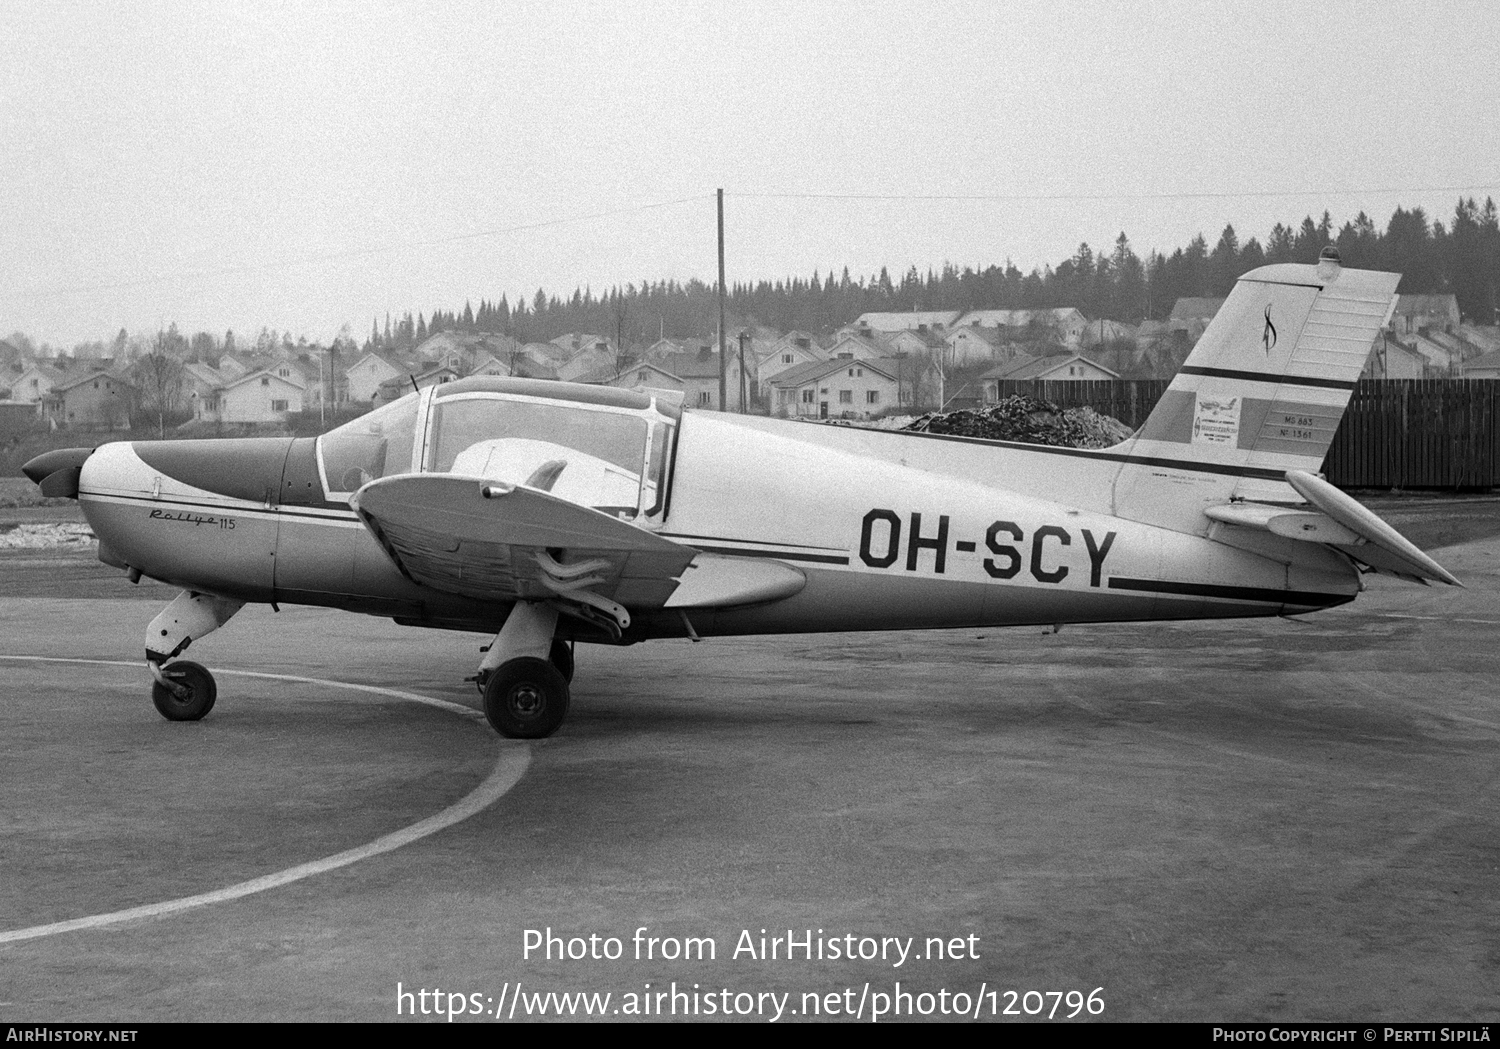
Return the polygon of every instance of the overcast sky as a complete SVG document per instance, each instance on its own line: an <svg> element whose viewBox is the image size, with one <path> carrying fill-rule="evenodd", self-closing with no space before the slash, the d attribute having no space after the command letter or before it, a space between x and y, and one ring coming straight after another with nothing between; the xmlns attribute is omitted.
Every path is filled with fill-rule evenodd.
<svg viewBox="0 0 1500 1049"><path fill-rule="evenodd" d="M716 278L713 190L724 186L730 282L848 268L854 274L1013 260L1024 269L1059 262L1084 241L1106 250L1123 230L1141 255L1234 225L1242 241L1328 207L1338 225L1364 209L1383 227L1397 203L1449 221L1460 187L1500 196L1500 5L1480 0L1419 6L1386 2L952 3L356 3L13 3L0 6L0 139L6 166L0 227L0 328L59 346L167 325L252 336L264 325L326 342L347 322L362 340L373 316L552 291L662 278Z"/></svg>

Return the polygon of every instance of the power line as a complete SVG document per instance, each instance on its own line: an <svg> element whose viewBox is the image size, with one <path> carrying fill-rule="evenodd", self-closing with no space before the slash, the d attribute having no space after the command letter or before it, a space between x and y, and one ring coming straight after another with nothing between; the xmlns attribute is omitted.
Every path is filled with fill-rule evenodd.
<svg viewBox="0 0 1500 1049"><path fill-rule="evenodd" d="M111 283L94 284L30 293L26 298L41 299L148 286L162 283L283 270L311 264L360 258L532 231L577 223L593 221L711 199L713 194L699 194L672 200L631 206L604 211L466 233L336 252L310 255L264 263L228 266L147 277Z"/></svg>
<svg viewBox="0 0 1500 1049"><path fill-rule="evenodd" d="M1477 183L1463 186L1407 187L1213 192L1125 193L948 194L899 194L754 191L725 192L727 196L741 198L889 201L982 201L1005 202L1052 202L1118 200L1140 201L1144 200L1253 199L1432 193L1444 192L1469 193L1500 190L1500 183Z"/></svg>

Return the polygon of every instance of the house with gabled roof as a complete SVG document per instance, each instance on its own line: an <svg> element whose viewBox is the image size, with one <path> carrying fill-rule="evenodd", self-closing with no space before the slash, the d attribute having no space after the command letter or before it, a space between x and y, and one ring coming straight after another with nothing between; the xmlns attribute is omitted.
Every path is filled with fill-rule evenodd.
<svg viewBox="0 0 1500 1049"><path fill-rule="evenodd" d="M1089 320L1078 343L1084 349L1103 346L1107 344L1128 342L1134 345L1136 341L1137 329L1126 323L1109 319Z"/></svg>
<svg viewBox="0 0 1500 1049"><path fill-rule="evenodd" d="M55 407L56 417L67 426L81 428L129 428L129 414L133 409L138 391L123 371L100 369L73 374L53 385L49 396Z"/></svg>
<svg viewBox="0 0 1500 1049"><path fill-rule="evenodd" d="M899 375L892 361L875 359L837 358L812 362L786 370L771 380L774 398L772 411L779 416L793 418L867 418L900 403Z"/></svg>
<svg viewBox="0 0 1500 1049"><path fill-rule="evenodd" d="M1005 381L1089 381L1120 379L1118 373L1079 354L1061 354L1039 357L1022 354L983 373L979 378L984 390L984 401L991 403L999 399L998 384Z"/></svg>
<svg viewBox="0 0 1500 1049"><path fill-rule="evenodd" d="M612 386L623 389L642 390L648 389L669 390L686 394L687 382L654 362L644 360L635 363L619 372L612 366L605 366L574 381L585 383ZM717 389L715 385L714 394L716 398Z"/></svg>
<svg viewBox="0 0 1500 1049"><path fill-rule="evenodd" d="M375 400L379 389L383 383L399 378L407 373L402 363L387 355L374 351L365 353L345 370L348 398L351 402L369 404Z"/></svg>
<svg viewBox="0 0 1500 1049"><path fill-rule="evenodd" d="M238 378L258 370L253 361L245 354L238 351L221 353L216 369L219 373L227 378Z"/></svg>
<svg viewBox="0 0 1500 1049"><path fill-rule="evenodd" d="M1406 346L1387 332L1377 339L1360 378L1387 379L1421 379L1426 377L1429 369L1427 359L1415 350ZM1465 377L1470 377L1466 368Z"/></svg>
<svg viewBox="0 0 1500 1049"><path fill-rule="evenodd" d="M1500 379L1500 352L1489 352L1464 364L1463 377L1467 379L1484 379L1491 380Z"/></svg>
<svg viewBox="0 0 1500 1049"><path fill-rule="evenodd" d="M762 400L769 401L771 394L771 380L788 369L813 362L828 359L809 333L793 331L771 344L757 362L755 370L758 386Z"/></svg>
<svg viewBox="0 0 1500 1049"><path fill-rule="evenodd" d="M866 329L882 333L890 333L904 330L944 332L952 327L958 320L963 311L947 310L941 311L883 312L868 312L860 315L851 327L858 329Z"/></svg>
<svg viewBox="0 0 1500 1049"><path fill-rule="evenodd" d="M685 397L683 406L735 411L741 410L740 392L741 388L739 363L737 355L731 354L726 364L726 377L727 409L720 403L719 392L720 371L719 354L701 348L698 352L685 352L669 355L655 363L663 370L682 381ZM746 408L753 378L746 363Z"/></svg>
<svg viewBox="0 0 1500 1049"><path fill-rule="evenodd" d="M826 350L825 359L849 358L860 359L876 359L888 356L892 353L892 349L878 333L863 334L846 331L837 336L834 342Z"/></svg>
<svg viewBox="0 0 1500 1049"><path fill-rule="evenodd" d="M948 351L948 359L954 364L966 364L978 361L993 360L1004 356L1004 348L1009 345L1003 327L988 327L976 324L963 324L952 331L942 341Z"/></svg>
<svg viewBox="0 0 1500 1049"><path fill-rule="evenodd" d="M578 381L579 376L607 367L613 367L619 364L613 340L591 336L589 341L582 343L579 348L555 368L557 376L562 381Z"/></svg>
<svg viewBox="0 0 1500 1049"><path fill-rule="evenodd" d="M31 361L23 366L22 371L7 383L11 391L11 400L38 405L38 411L47 401L56 384L69 378L65 373L43 361Z"/></svg>
<svg viewBox="0 0 1500 1049"><path fill-rule="evenodd" d="M684 346L678 341L662 337L647 347L644 353L644 358L653 361L658 361L668 355L684 352Z"/></svg>
<svg viewBox="0 0 1500 1049"><path fill-rule="evenodd" d="M1460 326L1461 318L1456 296L1451 293L1438 294L1405 294L1399 295L1390 320L1390 327L1397 334L1403 336L1420 333L1426 328L1444 332L1452 332Z"/></svg>
<svg viewBox="0 0 1500 1049"><path fill-rule="evenodd" d="M230 380L211 365L197 361L183 363L182 376L181 405L191 412L194 419L216 419L218 392Z"/></svg>
<svg viewBox="0 0 1500 1049"><path fill-rule="evenodd" d="M492 353L491 353L478 360L468 374L468 377L479 376L508 377L512 375L512 369L509 364Z"/></svg>
<svg viewBox="0 0 1500 1049"><path fill-rule="evenodd" d="M443 361L414 374L409 373L387 381L381 384L376 400L380 404L388 403L408 394L432 386L453 382L463 377L463 372Z"/></svg>
<svg viewBox="0 0 1500 1049"><path fill-rule="evenodd" d="M230 378L218 389L214 410L203 417L224 423L284 423L289 415L303 410L306 398L305 386L297 369L265 368L237 378Z"/></svg>
<svg viewBox="0 0 1500 1049"><path fill-rule="evenodd" d="M1167 320L1168 327L1171 331L1184 333L1183 337L1189 342L1196 342L1225 301L1224 297L1183 297L1176 300Z"/></svg>

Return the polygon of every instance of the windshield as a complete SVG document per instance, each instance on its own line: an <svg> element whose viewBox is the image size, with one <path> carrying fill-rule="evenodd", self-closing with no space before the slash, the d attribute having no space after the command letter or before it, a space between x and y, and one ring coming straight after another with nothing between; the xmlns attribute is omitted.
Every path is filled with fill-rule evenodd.
<svg viewBox="0 0 1500 1049"><path fill-rule="evenodd" d="M330 495L352 493L370 480L413 471L413 448L418 420L419 394L413 393L341 426L318 439L318 454L326 492Z"/></svg>
<svg viewBox="0 0 1500 1049"><path fill-rule="evenodd" d="M559 401L532 400L479 394L444 398L436 405L428 438L426 468L434 472L453 473L525 485L547 491L560 498L622 517L635 517L646 495L646 507L654 507L656 488L654 482L643 485L651 425L640 411Z"/></svg>

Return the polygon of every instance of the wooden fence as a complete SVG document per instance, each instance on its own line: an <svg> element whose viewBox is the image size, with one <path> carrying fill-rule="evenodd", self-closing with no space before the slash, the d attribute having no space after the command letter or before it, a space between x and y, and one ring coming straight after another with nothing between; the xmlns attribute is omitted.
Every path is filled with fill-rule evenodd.
<svg viewBox="0 0 1500 1049"><path fill-rule="evenodd" d="M1326 459L1323 469L1331 482L1342 487L1481 489L1500 486L1500 380L1368 380L1358 383ZM1039 397L1067 408L1087 405L1132 427L1140 427L1167 386L1167 380L1124 380L1116 381L1002 382L999 396L1021 393Z"/></svg>

